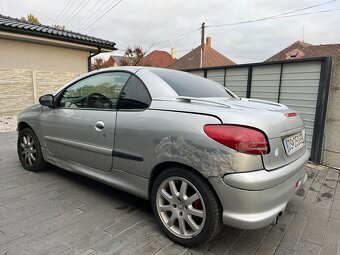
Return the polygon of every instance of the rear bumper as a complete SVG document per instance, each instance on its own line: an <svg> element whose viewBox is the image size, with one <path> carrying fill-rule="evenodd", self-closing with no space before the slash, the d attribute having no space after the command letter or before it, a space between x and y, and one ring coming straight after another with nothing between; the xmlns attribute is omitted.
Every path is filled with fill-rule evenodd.
<svg viewBox="0 0 340 255"><path fill-rule="evenodd" d="M270 224L275 220L277 216L285 210L287 204L294 195L296 191L302 187L307 178L305 166L310 153L307 150L305 154L295 161L281 168L271 171L261 170L253 172L249 172L226 175L223 179L216 177L208 178L213 186L221 202L223 209L223 224L231 226L246 229L255 229L263 227ZM299 184L296 188L297 183Z"/></svg>

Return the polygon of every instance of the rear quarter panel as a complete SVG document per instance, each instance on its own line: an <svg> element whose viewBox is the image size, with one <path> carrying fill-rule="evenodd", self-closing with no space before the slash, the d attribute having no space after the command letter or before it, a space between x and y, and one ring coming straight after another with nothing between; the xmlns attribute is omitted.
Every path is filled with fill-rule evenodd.
<svg viewBox="0 0 340 255"><path fill-rule="evenodd" d="M146 175L149 176L151 174L150 170L160 163L169 162L178 162L192 167L205 176L215 176L220 175L220 172L230 168L230 156L227 151L204 134L203 128L205 124L221 124L218 118L212 116L162 110L149 110L149 124L144 128L145 156Z"/></svg>
<svg viewBox="0 0 340 255"><path fill-rule="evenodd" d="M244 168L250 167L255 170L262 167L260 156L253 156L237 153L231 149L218 143L207 136L204 132L203 127L207 124L221 124L221 121L216 117L207 115L161 110L149 110L145 112L144 121L149 124L144 126L143 136L144 152L145 174L148 179L152 169L160 163L169 162L177 162L192 167L206 177L215 176L221 177L225 174L240 166ZM248 163L242 166L242 162ZM240 156L246 158L241 159Z"/></svg>

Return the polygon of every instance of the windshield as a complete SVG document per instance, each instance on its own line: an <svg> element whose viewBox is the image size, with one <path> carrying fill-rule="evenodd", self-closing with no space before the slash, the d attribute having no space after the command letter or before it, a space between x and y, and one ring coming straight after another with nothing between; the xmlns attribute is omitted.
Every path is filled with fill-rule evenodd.
<svg viewBox="0 0 340 255"><path fill-rule="evenodd" d="M230 94L219 84L215 82L208 79L197 76L189 73L178 71L173 70L155 69L156 70L149 70L157 75L170 85L175 92L180 96L195 97L226 97L231 98Z"/></svg>

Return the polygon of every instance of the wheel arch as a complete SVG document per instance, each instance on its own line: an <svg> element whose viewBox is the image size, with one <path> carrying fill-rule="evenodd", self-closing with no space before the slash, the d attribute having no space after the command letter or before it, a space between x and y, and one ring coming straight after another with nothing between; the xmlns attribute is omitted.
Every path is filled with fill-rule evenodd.
<svg viewBox="0 0 340 255"><path fill-rule="evenodd" d="M191 172L197 175L206 180L212 191L216 197L220 207L222 208L222 205L220 201L219 197L208 179L209 178L204 177L199 171L194 168L182 163L170 161L168 161L160 163L153 168L150 175L149 180L148 193L148 197L151 198L151 193L153 184L157 177L164 171L172 167L177 167L186 169Z"/></svg>
<svg viewBox="0 0 340 255"><path fill-rule="evenodd" d="M34 126L30 124L26 121L20 121L17 125L17 131L19 132L24 129L27 128L31 129L33 132L37 137L41 145L43 146L44 142L43 144L43 140L42 138L39 134L39 129L40 131L39 127L35 126Z"/></svg>
<svg viewBox="0 0 340 255"><path fill-rule="evenodd" d="M30 128L33 132L34 131L33 128L26 122L22 121L18 123L17 127L17 131L20 131L26 128Z"/></svg>

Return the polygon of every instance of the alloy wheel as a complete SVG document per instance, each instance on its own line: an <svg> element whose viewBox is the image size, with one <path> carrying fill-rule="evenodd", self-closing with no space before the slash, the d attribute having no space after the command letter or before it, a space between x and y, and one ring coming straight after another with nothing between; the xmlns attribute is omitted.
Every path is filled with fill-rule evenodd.
<svg viewBox="0 0 340 255"><path fill-rule="evenodd" d="M21 156L24 160L25 162L28 166L32 166L35 164L37 156L36 146L33 139L30 135L26 134L22 136L22 139L20 144L21 152Z"/></svg>
<svg viewBox="0 0 340 255"><path fill-rule="evenodd" d="M193 184L187 180L181 177L169 177L162 182L157 191L156 203L157 211L165 227L173 234L181 238L188 239L197 236L203 229L206 219L206 208L201 194Z"/></svg>

